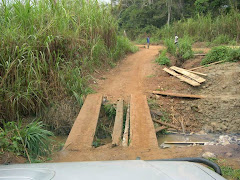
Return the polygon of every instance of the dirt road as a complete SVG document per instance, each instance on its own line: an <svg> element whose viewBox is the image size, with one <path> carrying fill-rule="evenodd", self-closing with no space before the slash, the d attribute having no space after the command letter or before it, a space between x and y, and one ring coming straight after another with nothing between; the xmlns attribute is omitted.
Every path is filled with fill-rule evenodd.
<svg viewBox="0 0 240 180"><path fill-rule="evenodd" d="M99 93L104 94L102 95L107 96L108 100L116 101L118 98L122 98L126 101L129 101L131 94L140 93L145 94L149 90L149 86L145 85L147 84L150 77L154 76L155 72L154 68L156 64L152 62L155 60L159 52L159 50L165 48L162 46L150 46L150 49L140 48L138 52L129 56L123 60L121 62L118 66L114 68L104 76L104 80L99 80L97 88L95 90Z"/></svg>

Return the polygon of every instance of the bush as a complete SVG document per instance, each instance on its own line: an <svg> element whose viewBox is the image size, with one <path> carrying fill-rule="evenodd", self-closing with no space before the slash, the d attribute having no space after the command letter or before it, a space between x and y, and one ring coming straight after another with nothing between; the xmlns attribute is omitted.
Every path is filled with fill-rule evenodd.
<svg viewBox="0 0 240 180"><path fill-rule="evenodd" d="M236 61L240 61L240 48L236 49L229 49L229 53L226 59L226 61L232 62Z"/></svg>
<svg viewBox="0 0 240 180"><path fill-rule="evenodd" d="M179 39L179 47L177 52L177 56L184 60L186 60L192 58L194 53L192 49L192 43L193 43L191 39L189 37L185 36L184 38Z"/></svg>
<svg viewBox="0 0 240 180"><path fill-rule="evenodd" d="M161 52L159 56L156 60L156 62L161 65L165 65L169 66L170 64L170 59L167 57L166 56L167 50L163 50L162 53Z"/></svg>
<svg viewBox="0 0 240 180"><path fill-rule="evenodd" d="M167 52L168 52L173 55L177 54L176 53L176 45L174 43L174 39L173 39L169 38L171 39L166 39L164 40L164 44L167 48Z"/></svg>
<svg viewBox="0 0 240 180"><path fill-rule="evenodd" d="M206 56L203 60L202 59L201 65L205 65L211 63L223 60L227 60L225 59L227 58L229 54L229 50L230 50L228 47L224 46L217 46L219 47L214 47Z"/></svg>
<svg viewBox="0 0 240 180"><path fill-rule="evenodd" d="M0 147L3 148L3 151L7 151L12 152L18 155L22 155L26 157L27 157L27 155L25 149L26 148L28 153L31 158L36 158L39 156L46 156L50 154L51 152L49 148L51 140L50 141L49 136L53 136L53 133L49 131L44 129L44 126L42 122L35 121L25 126L20 123L12 122L3 123L3 128L0 128Z"/></svg>
<svg viewBox="0 0 240 180"><path fill-rule="evenodd" d="M214 45L216 45L229 44L229 43L231 40L231 38L226 35L220 35L214 39L212 43Z"/></svg>

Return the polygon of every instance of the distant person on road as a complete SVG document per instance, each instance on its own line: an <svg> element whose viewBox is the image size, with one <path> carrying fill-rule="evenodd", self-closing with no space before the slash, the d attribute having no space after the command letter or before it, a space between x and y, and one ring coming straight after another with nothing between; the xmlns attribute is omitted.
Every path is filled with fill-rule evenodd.
<svg viewBox="0 0 240 180"><path fill-rule="evenodd" d="M178 37L176 33L175 38L175 44L178 48Z"/></svg>
<svg viewBox="0 0 240 180"><path fill-rule="evenodd" d="M147 46L149 50L150 40L149 35L147 38Z"/></svg>

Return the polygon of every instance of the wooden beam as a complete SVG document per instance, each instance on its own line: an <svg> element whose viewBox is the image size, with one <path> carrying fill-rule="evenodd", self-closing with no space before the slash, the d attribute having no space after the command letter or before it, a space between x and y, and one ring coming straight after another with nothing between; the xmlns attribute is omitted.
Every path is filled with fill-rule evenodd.
<svg viewBox="0 0 240 180"><path fill-rule="evenodd" d="M167 68L164 68L163 70L168 73L172 75L185 82L193 86L200 86L200 83L199 83L195 81L182 76L182 75L179 74L174 71L171 70Z"/></svg>
<svg viewBox="0 0 240 180"><path fill-rule="evenodd" d="M175 142L171 142L165 141L164 144L186 144L184 145L192 144L196 144L203 145L208 142L181 142L183 141Z"/></svg>
<svg viewBox="0 0 240 180"><path fill-rule="evenodd" d="M177 72L182 74L198 82L198 83L202 83L206 81L205 79L195 74L191 73L184 69L174 66L170 67L170 68Z"/></svg>
<svg viewBox="0 0 240 180"><path fill-rule="evenodd" d="M224 60L220 61L219 61L212 63L206 65L193 68L187 70L192 70L190 71L194 70L207 67L212 65L217 64L224 62Z"/></svg>
<svg viewBox="0 0 240 180"><path fill-rule="evenodd" d="M178 97L187 98L199 99L206 98L206 96L199 95L185 94L174 93L161 91L153 91L153 94L156 94L168 96Z"/></svg>
<svg viewBox="0 0 240 180"><path fill-rule="evenodd" d="M206 54L194 54L194 56L206 56Z"/></svg>
<svg viewBox="0 0 240 180"><path fill-rule="evenodd" d="M128 104L127 114L126 115L125 130L124 131L122 144L125 148L126 147L128 146L129 136L129 127L130 123L129 125L130 121L130 104Z"/></svg>
<svg viewBox="0 0 240 180"><path fill-rule="evenodd" d="M117 103L116 115L115 120L113 131L112 138L112 144L113 146L117 146L120 145L121 137L122 139L123 127L123 100L121 99L119 99Z"/></svg>
<svg viewBox="0 0 240 180"><path fill-rule="evenodd" d="M203 76L207 76L207 74L202 73L194 71L188 70L186 71L199 75Z"/></svg>

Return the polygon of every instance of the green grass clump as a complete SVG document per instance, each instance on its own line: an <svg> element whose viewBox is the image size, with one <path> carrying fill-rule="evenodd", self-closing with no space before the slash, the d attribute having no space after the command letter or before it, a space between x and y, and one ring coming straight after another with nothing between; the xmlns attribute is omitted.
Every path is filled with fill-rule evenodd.
<svg viewBox="0 0 240 180"><path fill-rule="evenodd" d="M225 161L227 160L214 158L209 158L210 161L212 161L220 166L220 169L221 167L223 177L225 177L227 179L235 180L239 180L240 178L240 169L234 169L230 167L225 165Z"/></svg>
<svg viewBox="0 0 240 180"><path fill-rule="evenodd" d="M3 128L0 128L0 147L5 151L16 153L18 155L22 155L26 157L29 155L29 157L34 159L40 156L46 156L50 154L51 152L50 148L50 144L51 140L48 138L54 134L49 131L44 129L44 126L42 122L35 121L27 125L22 125L21 123L11 122L3 123Z"/></svg>
<svg viewBox="0 0 240 180"><path fill-rule="evenodd" d="M159 56L155 61L160 65L165 65L170 66L170 59L167 57L166 56L167 50L163 50L160 54Z"/></svg>

